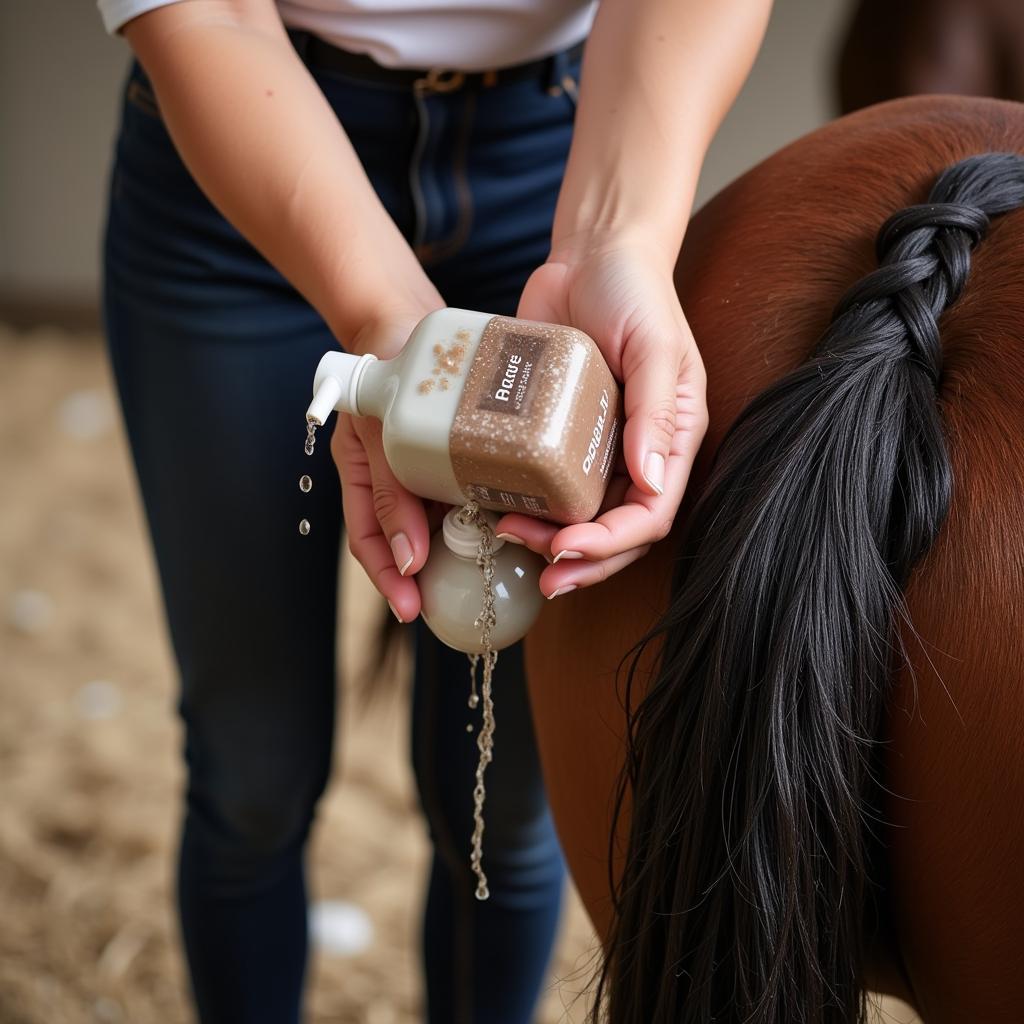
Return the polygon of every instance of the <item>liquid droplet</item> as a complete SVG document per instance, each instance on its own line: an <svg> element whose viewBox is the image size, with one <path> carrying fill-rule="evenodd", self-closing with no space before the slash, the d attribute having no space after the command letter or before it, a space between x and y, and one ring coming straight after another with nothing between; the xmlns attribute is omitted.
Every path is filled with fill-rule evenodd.
<svg viewBox="0 0 1024 1024"><path fill-rule="evenodd" d="M299 531L301 535L305 536L309 534L311 528L308 520L304 518L299 522Z"/></svg>
<svg viewBox="0 0 1024 1024"><path fill-rule="evenodd" d="M486 885L480 884L475 891L475 896L477 900L484 901L489 898L489 890Z"/></svg>
<svg viewBox="0 0 1024 1024"><path fill-rule="evenodd" d="M469 708L474 709L479 706L479 697L477 693L473 693L468 697L467 703Z"/></svg>
<svg viewBox="0 0 1024 1024"><path fill-rule="evenodd" d="M318 424L311 419L307 420L307 434L304 447L305 455L310 456L314 453L316 431Z"/></svg>
<svg viewBox="0 0 1024 1024"><path fill-rule="evenodd" d="M468 733L472 733L473 731L473 726L470 722L466 726L466 732Z"/></svg>
<svg viewBox="0 0 1024 1024"><path fill-rule="evenodd" d="M300 479L299 484L300 490L304 493L310 492L312 487L312 478L308 475L303 475Z"/></svg>

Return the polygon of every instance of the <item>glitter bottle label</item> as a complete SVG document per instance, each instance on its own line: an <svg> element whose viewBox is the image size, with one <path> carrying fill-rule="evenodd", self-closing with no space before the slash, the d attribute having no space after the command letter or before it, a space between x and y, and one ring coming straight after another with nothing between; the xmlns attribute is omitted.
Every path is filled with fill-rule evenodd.
<svg viewBox="0 0 1024 1024"><path fill-rule="evenodd" d="M518 416L528 411L535 390L539 367L548 343L546 339L518 331L506 331L503 337L497 366L487 391L478 401L478 408Z"/></svg>
<svg viewBox="0 0 1024 1024"><path fill-rule="evenodd" d="M594 517L602 502L621 436L620 389L594 341L580 331L567 327L496 316L487 323L467 372L449 436L449 451L454 477L463 495L477 500L482 507L502 512L517 511L540 516L562 523L584 522Z"/></svg>

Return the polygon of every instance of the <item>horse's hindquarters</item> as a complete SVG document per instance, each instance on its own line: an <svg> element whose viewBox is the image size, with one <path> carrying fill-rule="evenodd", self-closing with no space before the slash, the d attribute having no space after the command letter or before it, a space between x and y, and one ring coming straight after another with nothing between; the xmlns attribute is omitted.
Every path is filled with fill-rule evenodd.
<svg viewBox="0 0 1024 1024"><path fill-rule="evenodd" d="M892 707L888 769L892 906L904 962L927 1024L970 1020L1017 1021L1024 993L1024 884L1016 864L1024 834L1024 653L1020 625L1024 612L1024 215L1009 214L980 246L964 298L941 322L946 364L942 396L956 478L952 512L934 550L915 574L907 599L924 648L905 638L917 672L918 698L913 702L906 673L900 674ZM1024 151L1024 114L1018 105L977 100L921 99L884 105L836 122L779 153L736 182L698 215L689 230L676 279L707 368L711 424L689 495L698 494L722 435L748 399L803 361L820 335L841 292L873 267L873 239L889 214L922 199L941 169L968 155L993 150ZM610 921L608 854L613 800L624 751L625 720L614 674L621 658L669 604L672 538L602 586L559 598L549 606L527 645L531 693L552 805L576 883L602 937Z"/></svg>

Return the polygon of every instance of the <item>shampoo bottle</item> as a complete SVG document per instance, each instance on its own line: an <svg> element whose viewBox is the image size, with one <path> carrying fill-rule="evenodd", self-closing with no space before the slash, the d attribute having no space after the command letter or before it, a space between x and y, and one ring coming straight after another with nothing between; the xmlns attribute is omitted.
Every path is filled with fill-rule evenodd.
<svg viewBox="0 0 1024 1024"><path fill-rule="evenodd" d="M408 490L422 497L460 506L473 499L483 508L501 512L518 511L566 524L588 521L597 514L606 490L621 436L619 387L595 343L584 333L572 328L447 307L428 314L418 325L398 356L388 360L333 351L324 355L315 373L313 399L306 416L311 425L320 425L334 409L382 420L384 452L396 477Z"/></svg>

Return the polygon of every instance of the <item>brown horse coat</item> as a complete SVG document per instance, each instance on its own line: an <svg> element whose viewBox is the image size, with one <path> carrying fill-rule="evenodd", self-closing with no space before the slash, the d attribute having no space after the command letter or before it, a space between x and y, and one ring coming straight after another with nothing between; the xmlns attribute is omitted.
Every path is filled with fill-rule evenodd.
<svg viewBox="0 0 1024 1024"><path fill-rule="evenodd" d="M977 250L965 294L941 321L945 366L940 398L956 480L951 513L934 548L915 573L907 594L912 621L924 644L904 635L913 666L898 673L890 705L887 768L892 941L869 984L910 997L927 1023L1024 1021L1024 483L1024 211L998 218ZM527 641L527 660L531 697L551 802L573 876L600 935L607 934L611 913L608 853L613 794L623 756L624 719L616 683L616 665L668 605L674 542L725 430L748 399L803 360L819 338L842 291L874 267L874 236L889 214L923 199L940 171L963 157L988 151L1024 152L1024 107L1012 103L962 98L920 98L884 104L841 119L787 147L743 176L700 211L691 223L676 271L676 285L707 367L710 427L674 530L642 560L600 585L552 601ZM657 650L645 651L644 666L650 671Z"/></svg>

